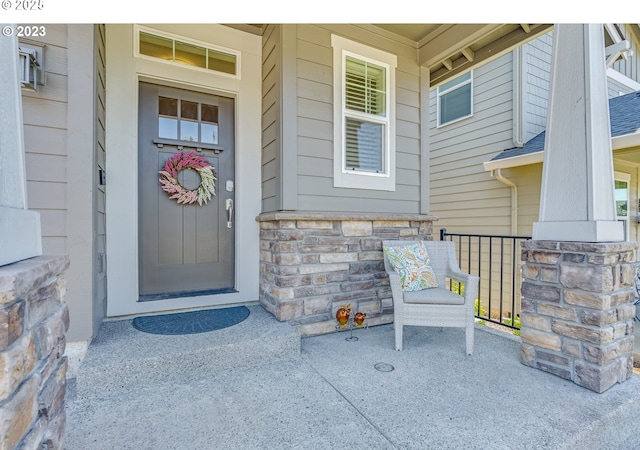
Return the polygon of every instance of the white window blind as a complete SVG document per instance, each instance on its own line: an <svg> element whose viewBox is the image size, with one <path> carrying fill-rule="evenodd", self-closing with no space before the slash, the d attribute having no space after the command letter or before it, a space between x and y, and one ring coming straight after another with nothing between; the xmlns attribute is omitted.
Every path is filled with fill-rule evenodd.
<svg viewBox="0 0 640 450"><path fill-rule="evenodd" d="M384 171L383 160L383 150L384 124L374 122L374 118L369 116L386 117L386 72L384 68L352 57L346 57L345 88L345 102L346 106L345 119L345 136L346 140L345 163L346 170L359 170L370 171L379 173Z"/></svg>
<svg viewBox="0 0 640 450"><path fill-rule="evenodd" d="M378 172L383 172L382 149L382 135L383 137L382 125L369 123L347 118L346 121L346 168L352 170L366 170Z"/></svg>
<svg viewBox="0 0 640 450"><path fill-rule="evenodd" d="M346 105L347 109L374 115L384 116L386 111L386 72L385 68L347 56L346 58L345 89Z"/></svg>
<svg viewBox="0 0 640 450"><path fill-rule="evenodd" d="M385 68L347 56L345 63L345 101L346 105L345 124L346 149L345 156L345 167L349 170L365 170L379 173L384 171L383 162L383 144L384 128L383 124L371 122L366 116L373 116L386 117Z"/></svg>

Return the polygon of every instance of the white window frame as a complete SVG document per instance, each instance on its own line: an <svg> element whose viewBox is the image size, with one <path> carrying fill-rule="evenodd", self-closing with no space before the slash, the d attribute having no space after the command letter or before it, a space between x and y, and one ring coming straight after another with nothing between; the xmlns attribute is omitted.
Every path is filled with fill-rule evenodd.
<svg viewBox="0 0 640 450"><path fill-rule="evenodd" d="M395 191L395 142L396 138L395 123L395 70L397 66L397 56L332 34L331 40L333 51L334 75L333 79L334 103L334 187L378 190ZM345 61L348 56L386 68L386 104L387 108L385 117L376 116L376 123L382 123L386 130L383 140L383 154L384 170L378 174L370 171L346 170L346 134L344 130L346 119L345 104L346 104L344 88L345 84Z"/></svg>
<svg viewBox="0 0 640 450"><path fill-rule="evenodd" d="M616 209L616 216L617 220L623 222L624 231L625 235L625 240L629 242L630 236L630 218L631 212L630 210L632 207L630 199L631 187L631 174L614 171L614 180L617 181L623 182L627 184L627 216L621 216L617 215L617 206Z"/></svg>
<svg viewBox="0 0 640 450"><path fill-rule="evenodd" d="M442 91L440 85L437 89L436 95L437 97L437 127L448 125L458 122L467 118L473 116L473 106L474 84L473 82L474 78L473 70L469 72L469 79L461 82L443 91ZM469 101L470 103L469 114L446 122L442 122L441 113L441 98L446 95L469 84L470 86L470 92ZM466 73L459 76L461 77L467 74ZM455 79L449 81L454 81Z"/></svg>

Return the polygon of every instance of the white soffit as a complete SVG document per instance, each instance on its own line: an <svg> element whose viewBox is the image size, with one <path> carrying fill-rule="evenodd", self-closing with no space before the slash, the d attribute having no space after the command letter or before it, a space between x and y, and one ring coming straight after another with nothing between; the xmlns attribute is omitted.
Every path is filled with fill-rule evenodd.
<svg viewBox="0 0 640 450"><path fill-rule="evenodd" d="M493 161L488 161L483 163L484 169L486 171L509 168L543 162L543 151L537 151L525 155L521 155L508 158L505 158Z"/></svg>

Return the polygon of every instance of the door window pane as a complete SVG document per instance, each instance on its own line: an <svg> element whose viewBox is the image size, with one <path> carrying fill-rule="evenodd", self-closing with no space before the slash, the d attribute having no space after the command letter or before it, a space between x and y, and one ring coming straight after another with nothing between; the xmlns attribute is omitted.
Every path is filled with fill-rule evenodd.
<svg viewBox="0 0 640 450"><path fill-rule="evenodd" d="M201 142L205 143L214 144L218 144L218 107L213 105L201 104L201 111L202 115L201 124Z"/></svg>
<svg viewBox="0 0 640 450"><path fill-rule="evenodd" d="M219 111L218 106L160 96L158 100L159 117L158 118L158 135L160 138L181 140L192 142L198 142L217 145L219 132Z"/></svg>
<svg viewBox="0 0 640 450"><path fill-rule="evenodd" d="M173 139L177 139L178 133L178 100L164 97L159 97L159 111L158 132L158 136L162 138Z"/></svg>
<svg viewBox="0 0 640 450"><path fill-rule="evenodd" d="M195 102L181 101L180 139L185 141L198 142L199 140L198 125L198 103Z"/></svg>

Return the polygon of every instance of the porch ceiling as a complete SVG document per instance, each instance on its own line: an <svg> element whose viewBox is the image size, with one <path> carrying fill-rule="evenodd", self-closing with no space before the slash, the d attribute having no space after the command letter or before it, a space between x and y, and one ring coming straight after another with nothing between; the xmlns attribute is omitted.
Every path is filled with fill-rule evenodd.
<svg viewBox="0 0 640 450"><path fill-rule="evenodd" d="M633 149L627 149L614 152L614 158L620 160L637 165L640 165L640 148Z"/></svg>
<svg viewBox="0 0 640 450"><path fill-rule="evenodd" d="M429 68L431 76L431 87L435 87L479 65L494 59L523 44L551 30L553 24L417 24L357 24L357 26L375 31L392 39L400 40L416 47L418 63ZM260 35L264 29L264 24L234 24L230 26Z"/></svg>

